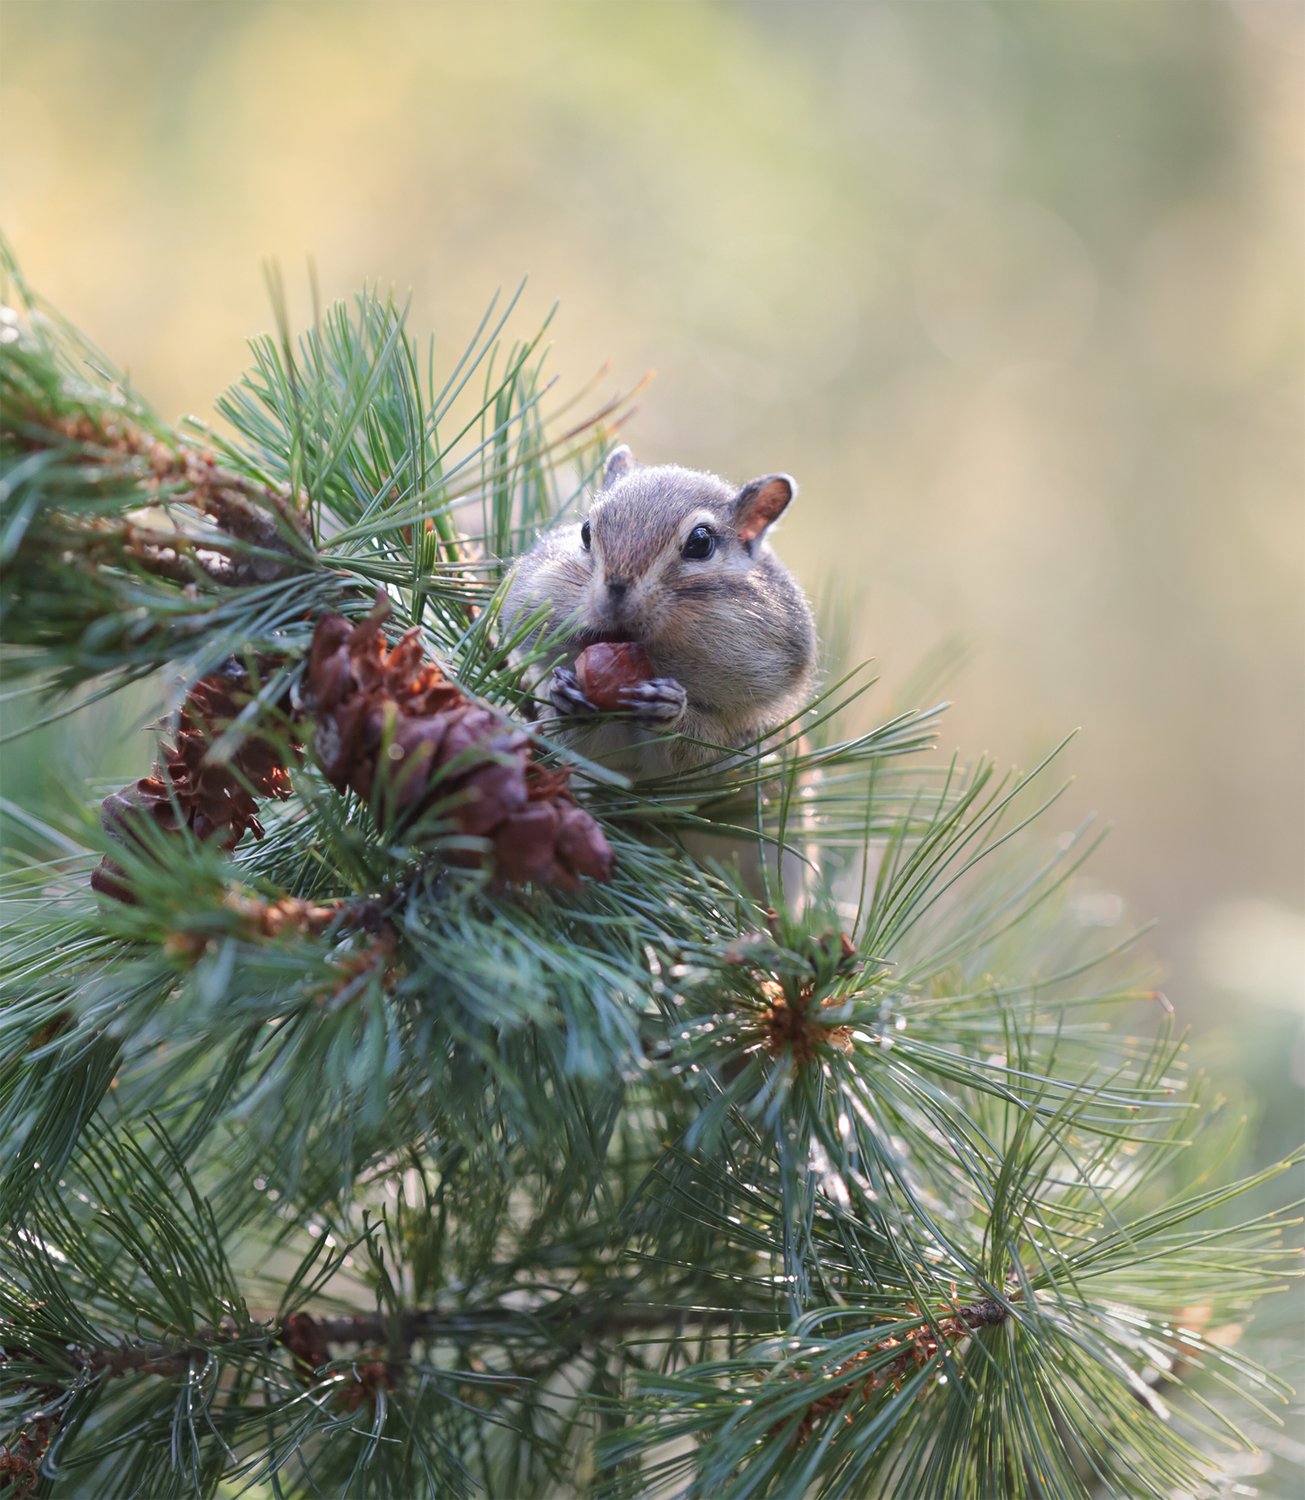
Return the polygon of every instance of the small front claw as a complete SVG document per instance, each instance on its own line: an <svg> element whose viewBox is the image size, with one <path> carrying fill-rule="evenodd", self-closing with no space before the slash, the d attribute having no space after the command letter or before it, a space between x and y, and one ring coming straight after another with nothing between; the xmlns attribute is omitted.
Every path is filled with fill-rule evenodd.
<svg viewBox="0 0 1305 1500"><path fill-rule="evenodd" d="M560 717L567 717L579 714L593 714L598 712L597 707L583 694L574 671L566 667L558 667L551 676L548 687L548 698L556 714Z"/></svg>
<svg viewBox="0 0 1305 1500"><path fill-rule="evenodd" d="M620 694L620 708L632 713L639 722L669 728L684 716L687 705L686 689L674 678L654 678L623 689Z"/></svg>

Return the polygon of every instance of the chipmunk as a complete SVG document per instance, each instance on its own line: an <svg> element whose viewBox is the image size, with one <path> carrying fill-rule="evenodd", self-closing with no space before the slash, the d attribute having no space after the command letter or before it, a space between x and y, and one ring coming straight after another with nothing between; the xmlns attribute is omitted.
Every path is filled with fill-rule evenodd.
<svg viewBox="0 0 1305 1500"><path fill-rule="evenodd" d="M641 780L694 769L729 749L739 750L758 741L802 706L815 680L816 634L812 611L801 589L768 546L767 533L796 495L797 486L787 474L765 475L737 489L715 475L673 466L638 466L624 444L609 455L588 517L549 532L515 565L501 614L506 628L547 606L547 630L560 629L567 659L542 687L579 752ZM598 641L637 641L661 675L622 691L620 716L601 716L582 692L574 670L575 656Z"/></svg>

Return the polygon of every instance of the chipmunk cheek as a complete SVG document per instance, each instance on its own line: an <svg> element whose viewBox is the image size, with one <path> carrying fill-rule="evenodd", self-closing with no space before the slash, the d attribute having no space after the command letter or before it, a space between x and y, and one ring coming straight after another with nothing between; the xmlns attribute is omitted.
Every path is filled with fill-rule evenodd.
<svg viewBox="0 0 1305 1500"><path fill-rule="evenodd" d="M549 584L548 592L553 600L555 612L564 614L573 612L582 606L589 578L583 569L565 567L556 570Z"/></svg>
<svg viewBox="0 0 1305 1500"><path fill-rule="evenodd" d="M691 662L702 648L702 642L697 626L687 623L681 611L663 605L650 625L647 634L647 644L661 666L663 658L674 661L679 666ZM666 667L668 675L679 675L679 671L672 672Z"/></svg>

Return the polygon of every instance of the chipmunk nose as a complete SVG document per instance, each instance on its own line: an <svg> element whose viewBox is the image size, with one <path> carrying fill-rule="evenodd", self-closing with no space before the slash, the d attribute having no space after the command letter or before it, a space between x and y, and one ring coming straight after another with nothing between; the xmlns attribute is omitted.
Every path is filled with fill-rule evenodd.
<svg viewBox="0 0 1305 1500"><path fill-rule="evenodd" d="M630 579L626 577L617 575L608 575L606 579L607 588L611 596L617 600L621 600L627 592L630 584Z"/></svg>

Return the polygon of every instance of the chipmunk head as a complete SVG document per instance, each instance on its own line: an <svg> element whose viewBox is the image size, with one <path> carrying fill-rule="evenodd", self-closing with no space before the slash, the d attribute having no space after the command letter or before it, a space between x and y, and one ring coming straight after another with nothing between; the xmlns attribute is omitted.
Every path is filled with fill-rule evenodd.
<svg viewBox="0 0 1305 1500"><path fill-rule="evenodd" d="M660 639L744 596L747 578L759 565L767 532L796 494L796 483L785 474L765 475L737 489L715 475L672 466L637 466L628 447L621 446L607 458L600 490L587 517L576 529L575 544L589 577L583 591L582 627L596 636L636 638L654 651Z"/></svg>

